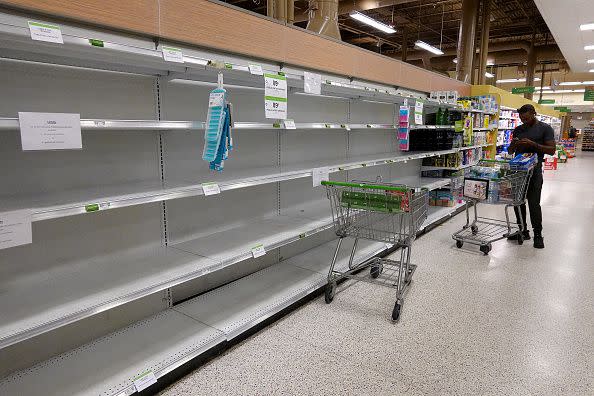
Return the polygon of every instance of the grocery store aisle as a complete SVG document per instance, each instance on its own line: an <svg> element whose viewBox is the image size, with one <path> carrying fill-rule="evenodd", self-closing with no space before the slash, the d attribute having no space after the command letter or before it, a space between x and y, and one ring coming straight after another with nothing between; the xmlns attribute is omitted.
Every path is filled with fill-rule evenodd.
<svg viewBox="0 0 594 396"><path fill-rule="evenodd" d="M325 305L323 295L211 361L165 391L164 395L362 394L367 395L399 394L538 395L594 395L594 254L594 154L579 153L580 157L545 175L543 198L545 250L536 250L529 241L522 246L506 241L495 243L489 257L475 250L456 250L450 235L464 223L463 216L459 216L418 239L413 249L413 260L419 265L399 324L392 324L388 319L394 302L393 291L366 284L343 285L332 304ZM480 207L498 215L502 207Z"/></svg>

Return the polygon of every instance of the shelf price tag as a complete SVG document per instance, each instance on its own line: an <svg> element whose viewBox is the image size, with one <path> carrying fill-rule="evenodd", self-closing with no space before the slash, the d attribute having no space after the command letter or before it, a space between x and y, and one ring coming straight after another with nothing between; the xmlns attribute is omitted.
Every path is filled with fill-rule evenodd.
<svg viewBox="0 0 594 396"><path fill-rule="evenodd" d="M31 210L27 209L25 210L20 210L0 213L0 250L16 246L28 244L32 244L32 215Z"/></svg>
<svg viewBox="0 0 594 396"><path fill-rule="evenodd" d="M248 67L251 74L254 75L263 75L263 70L261 65L250 64Z"/></svg>
<svg viewBox="0 0 594 396"><path fill-rule="evenodd" d="M133 382L137 392L141 392L143 390L156 383L157 379L153 371L148 371L135 378Z"/></svg>
<svg viewBox="0 0 594 396"><path fill-rule="evenodd" d="M325 167L321 168L316 168L312 169L312 177L313 187L321 186L321 182L324 181L328 181L329 179L329 168Z"/></svg>
<svg viewBox="0 0 594 396"><path fill-rule="evenodd" d="M216 183L203 183L202 186L204 195L207 196L214 195L222 193L221 192L219 185Z"/></svg>
<svg viewBox="0 0 594 396"><path fill-rule="evenodd" d="M285 129L297 129L295 124L294 120L290 119L286 119L285 121L284 119L284 125Z"/></svg>
<svg viewBox="0 0 594 396"><path fill-rule="evenodd" d="M19 118L22 148L24 151L43 150L82 149L82 144L80 114L18 112Z"/></svg>
<svg viewBox="0 0 594 396"><path fill-rule="evenodd" d="M304 92L317 95L321 95L321 86L322 82L320 74L312 73L304 71Z"/></svg>
<svg viewBox="0 0 594 396"><path fill-rule="evenodd" d="M251 249L251 251L253 258L257 258L265 255L267 253L263 244L260 244L255 246Z"/></svg>
<svg viewBox="0 0 594 396"><path fill-rule="evenodd" d="M287 117L287 83L285 75L273 74L264 74L265 80L265 117L271 119L276 119L285 120Z"/></svg>
<svg viewBox="0 0 594 396"><path fill-rule="evenodd" d="M184 63L184 59L183 54L181 49L172 47L163 46L162 49L163 58L165 61L179 63Z"/></svg>
<svg viewBox="0 0 594 396"><path fill-rule="evenodd" d="M64 44L63 39L60 27L56 25L53 25L39 22L29 21L28 24L32 41L33 40Z"/></svg>

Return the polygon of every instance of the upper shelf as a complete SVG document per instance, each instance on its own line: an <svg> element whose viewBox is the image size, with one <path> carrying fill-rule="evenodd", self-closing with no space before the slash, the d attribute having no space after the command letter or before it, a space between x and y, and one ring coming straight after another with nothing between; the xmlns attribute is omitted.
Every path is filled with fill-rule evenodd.
<svg viewBox="0 0 594 396"><path fill-rule="evenodd" d="M5 58L55 64L160 76L164 81L179 80L193 80L207 82L216 82L218 72L223 73L225 84L264 88L263 76L249 67L258 64L264 73L274 73L283 72L287 78L287 83L291 92L303 92L304 84L304 69L283 66L279 64L199 50L174 44L170 45L179 48L183 51L183 62L164 61L162 47L169 44L162 42L158 45L147 39L134 39L124 36L62 25L63 45L31 40L28 24L28 19L12 15L0 14L0 47ZM426 105L460 109L457 105L429 100L425 93L407 90L395 86L383 85L357 80L347 76L339 76L321 73L322 95L337 96L353 99L370 100L392 104L402 103L406 100L422 100Z"/></svg>

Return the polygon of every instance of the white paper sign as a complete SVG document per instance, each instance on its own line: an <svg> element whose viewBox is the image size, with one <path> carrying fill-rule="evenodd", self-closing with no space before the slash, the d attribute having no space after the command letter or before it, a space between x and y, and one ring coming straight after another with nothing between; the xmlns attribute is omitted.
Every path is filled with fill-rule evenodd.
<svg viewBox="0 0 594 396"><path fill-rule="evenodd" d="M53 25L39 22L29 21L28 24L30 30L31 40L50 42L63 44L63 39L60 27L56 25Z"/></svg>
<svg viewBox="0 0 594 396"><path fill-rule="evenodd" d="M320 186L322 181L328 181L329 179L329 169L327 168L315 168L313 169L312 170L312 175L313 187L315 187Z"/></svg>
<svg viewBox="0 0 594 396"><path fill-rule="evenodd" d="M81 133L80 114L56 113L41 113L19 112L19 118L22 147L23 151L39 150L82 149L82 140Z"/></svg>
<svg viewBox="0 0 594 396"><path fill-rule="evenodd" d="M266 254L266 251L263 245L261 244L259 244L251 249L252 255L255 258L263 256Z"/></svg>
<svg viewBox="0 0 594 396"><path fill-rule="evenodd" d="M281 119L283 120L287 118L287 84L285 76L274 74L264 74L265 80L265 117L271 119Z"/></svg>
<svg viewBox="0 0 594 396"><path fill-rule="evenodd" d="M203 183L202 185L203 191L205 196L215 195L221 193L220 188L217 183Z"/></svg>
<svg viewBox="0 0 594 396"><path fill-rule="evenodd" d="M263 70L261 65L250 64L248 67L251 74L256 75L263 75Z"/></svg>
<svg viewBox="0 0 594 396"><path fill-rule="evenodd" d="M0 214L0 249L4 249L16 246L28 244L32 243L32 215L30 210L17 210L19 211L4 212Z"/></svg>
<svg viewBox="0 0 594 396"><path fill-rule="evenodd" d="M296 129L296 125L294 121L295 120L289 119L285 119L284 122L285 129Z"/></svg>
<svg viewBox="0 0 594 396"><path fill-rule="evenodd" d="M148 371L135 379L134 381L134 385L136 389L137 392L141 392L143 390L156 383L157 379L153 371Z"/></svg>
<svg viewBox="0 0 594 396"><path fill-rule="evenodd" d="M181 49L170 47L163 46L162 48L162 52L164 60L170 62L180 63L184 63L184 59L183 54Z"/></svg>
<svg viewBox="0 0 594 396"><path fill-rule="evenodd" d="M419 101L416 101L415 106L414 116L416 125L422 125L423 123L423 102Z"/></svg>
<svg viewBox="0 0 594 396"><path fill-rule="evenodd" d="M320 74L312 73L308 72L304 72L304 92L319 95L321 94L321 84L322 82Z"/></svg>

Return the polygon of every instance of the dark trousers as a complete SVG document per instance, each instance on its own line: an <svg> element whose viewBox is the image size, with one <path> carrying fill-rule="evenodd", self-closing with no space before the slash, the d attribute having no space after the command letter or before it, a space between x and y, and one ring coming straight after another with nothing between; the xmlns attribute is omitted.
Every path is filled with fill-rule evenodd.
<svg viewBox="0 0 594 396"><path fill-rule="evenodd" d="M542 171L538 171L533 173L527 189L527 199L531 223L535 234L540 234L542 231L542 213L540 204L543 179ZM522 204L519 208L515 207L515 212L518 224L523 225L523 229L527 231L526 204ZM523 222L520 222L519 215L519 211L521 211Z"/></svg>

